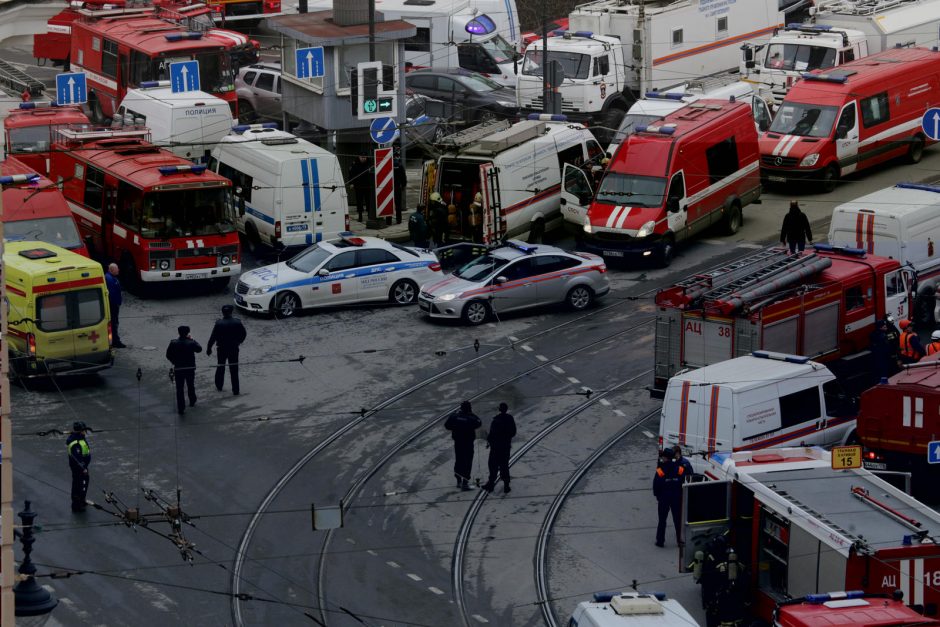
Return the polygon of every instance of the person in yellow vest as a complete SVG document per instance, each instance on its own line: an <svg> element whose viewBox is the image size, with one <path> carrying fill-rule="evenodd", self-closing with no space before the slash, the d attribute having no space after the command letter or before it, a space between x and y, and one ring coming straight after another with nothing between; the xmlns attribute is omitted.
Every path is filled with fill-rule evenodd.
<svg viewBox="0 0 940 627"><path fill-rule="evenodd" d="M86 437L87 428L84 422L76 421L73 425L73 431L68 437L66 442L69 460L69 464L72 475L71 498L71 508L74 513L84 512L86 508L86 498L89 482L89 468L91 456L89 447Z"/></svg>
<svg viewBox="0 0 940 627"><path fill-rule="evenodd" d="M899 352L902 363L907 364L915 363L924 356L924 349L919 337L913 329L911 325L911 321L906 319L900 321L899 325L901 330L899 341Z"/></svg>
<svg viewBox="0 0 940 627"><path fill-rule="evenodd" d="M931 335L931 342L927 346L925 351L925 355L928 356L932 355L940 351L940 330L934 330Z"/></svg>

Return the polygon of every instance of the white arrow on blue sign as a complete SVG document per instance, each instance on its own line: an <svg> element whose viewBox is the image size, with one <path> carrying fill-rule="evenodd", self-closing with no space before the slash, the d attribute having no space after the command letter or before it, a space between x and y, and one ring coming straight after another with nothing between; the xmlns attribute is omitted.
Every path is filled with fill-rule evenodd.
<svg viewBox="0 0 940 627"><path fill-rule="evenodd" d="M386 144L394 141L399 137L399 132L395 120L389 117L375 118L370 125L370 135L373 141L378 144Z"/></svg>
<svg viewBox="0 0 940 627"><path fill-rule="evenodd" d="M297 78L312 78L323 77L325 74L324 51L323 47L310 47L295 50L296 72Z"/></svg>
<svg viewBox="0 0 940 627"><path fill-rule="evenodd" d="M191 61L177 62L171 63L169 67L170 69L171 93L179 93L200 90L200 78L198 61L192 59Z"/></svg>
<svg viewBox="0 0 940 627"><path fill-rule="evenodd" d="M931 108L927 110L922 119L922 127L926 135L933 140L940 140L940 108Z"/></svg>
<svg viewBox="0 0 940 627"><path fill-rule="evenodd" d="M56 101L58 105L81 104L87 102L87 85L85 73L65 73L56 76Z"/></svg>
<svg viewBox="0 0 940 627"><path fill-rule="evenodd" d="M931 441L928 445L927 457L929 464L940 464L940 441Z"/></svg>

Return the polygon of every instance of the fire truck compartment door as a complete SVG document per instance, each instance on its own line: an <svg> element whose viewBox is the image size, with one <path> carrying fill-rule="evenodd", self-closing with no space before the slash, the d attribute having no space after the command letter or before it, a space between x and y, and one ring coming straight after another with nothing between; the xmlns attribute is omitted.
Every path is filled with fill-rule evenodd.
<svg viewBox="0 0 940 627"><path fill-rule="evenodd" d="M730 531L731 493L731 481L705 481L683 485L683 503L682 510L684 547L680 549L680 567L683 572L691 572L692 561L699 550L705 552L706 547L713 538Z"/></svg>
<svg viewBox="0 0 940 627"><path fill-rule="evenodd" d="M701 367L730 359L732 354L733 321L725 318L705 318L692 314L683 316L683 352L682 356L683 364L692 367Z"/></svg>

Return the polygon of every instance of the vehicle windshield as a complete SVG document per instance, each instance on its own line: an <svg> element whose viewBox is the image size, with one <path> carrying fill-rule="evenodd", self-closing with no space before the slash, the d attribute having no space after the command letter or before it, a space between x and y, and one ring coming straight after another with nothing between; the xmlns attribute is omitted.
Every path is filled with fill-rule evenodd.
<svg viewBox="0 0 940 627"><path fill-rule="evenodd" d="M508 260L502 259L489 254L485 254L462 266L452 274L468 281L480 281L484 279L507 264Z"/></svg>
<svg viewBox="0 0 940 627"><path fill-rule="evenodd" d="M637 125L646 125L650 123L662 119L661 115L630 114L628 113L622 121L611 143L619 144L623 142L627 136L634 133Z"/></svg>
<svg viewBox="0 0 940 627"><path fill-rule="evenodd" d="M836 58L836 49L818 46L791 44L773 44L768 47L765 63L765 68L804 72L819 69L827 69L835 66Z"/></svg>
<svg viewBox="0 0 940 627"><path fill-rule="evenodd" d="M666 179L662 177L656 177L632 175L613 172L609 172L604 178L597 193L595 202L617 205L626 205L636 207L661 207L666 186Z"/></svg>
<svg viewBox="0 0 940 627"><path fill-rule="evenodd" d="M482 93L494 91L503 88L500 84L484 76L475 74L462 76L460 79L463 85L475 92Z"/></svg>
<svg viewBox="0 0 940 627"><path fill-rule="evenodd" d="M9 222L4 222L4 239L12 241L19 240L37 240L70 249L76 249L82 247L82 242L74 221L71 217L67 216L27 220L21 220Z"/></svg>
<svg viewBox="0 0 940 627"><path fill-rule="evenodd" d="M10 154L23 153L43 152L49 150L50 130L48 126L35 126L31 127L26 127L7 129L7 136L8 150Z"/></svg>
<svg viewBox="0 0 940 627"><path fill-rule="evenodd" d="M562 64L565 78L578 79L586 79L589 75L591 64L591 55L571 52L559 52L553 51L549 47L549 61L556 61ZM533 76L542 76L543 50L527 50L525 55L521 74Z"/></svg>
<svg viewBox="0 0 940 627"><path fill-rule="evenodd" d="M142 80L170 80L170 64L183 61L198 60L199 66L200 90L216 94L234 90L234 80L228 51L221 49L194 53L175 53L175 56L163 56L151 60L151 69L149 77L142 77Z"/></svg>
<svg viewBox="0 0 940 627"><path fill-rule="evenodd" d="M794 103L784 101L779 108L774 118L769 130L776 133L808 137L830 137L837 114L837 108L833 106L823 106L810 104Z"/></svg>
<svg viewBox="0 0 940 627"><path fill-rule="evenodd" d="M287 267L295 271L308 273L312 272L318 268L334 254L322 248L318 245L314 244L296 255L286 262Z"/></svg>
<svg viewBox="0 0 940 627"><path fill-rule="evenodd" d="M234 232L235 227L226 209L231 206L231 192L229 188L219 187L163 191L144 194L140 212L135 205L139 204L140 192L135 199L130 199L131 211L140 221L141 234L145 237L182 237L221 234Z"/></svg>
<svg viewBox="0 0 940 627"><path fill-rule="evenodd" d="M497 34L490 39L480 42L473 42L479 44L495 63L500 64L511 62L516 57L517 53L512 46L501 36Z"/></svg>

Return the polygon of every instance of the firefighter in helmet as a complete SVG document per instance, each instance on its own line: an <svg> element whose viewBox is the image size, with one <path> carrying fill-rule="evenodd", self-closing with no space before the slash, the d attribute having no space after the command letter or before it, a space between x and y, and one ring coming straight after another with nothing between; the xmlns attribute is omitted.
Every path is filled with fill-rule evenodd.
<svg viewBox="0 0 940 627"><path fill-rule="evenodd" d="M901 330L899 342L899 353L902 364L910 364L915 363L925 355L924 349L919 337L912 327L910 320L905 319L900 321L899 325Z"/></svg>
<svg viewBox="0 0 940 627"><path fill-rule="evenodd" d="M932 355L940 351L940 329L933 331L931 335L931 342L927 346L925 351L925 355L928 356Z"/></svg>

